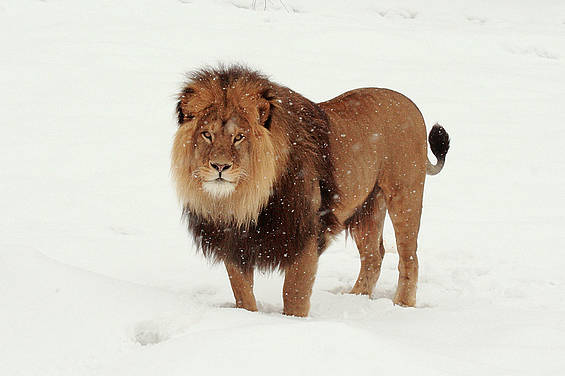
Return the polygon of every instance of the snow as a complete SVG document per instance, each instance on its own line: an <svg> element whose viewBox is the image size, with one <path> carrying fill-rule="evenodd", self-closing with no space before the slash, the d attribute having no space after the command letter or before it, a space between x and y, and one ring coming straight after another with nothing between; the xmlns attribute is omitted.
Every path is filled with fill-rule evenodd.
<svg viewBox="0 0 565 376"><path fill-rule="evenodd" d="M564 202L562 188L565 182L563 152L565 113L565 4L561 1L367 1L266 1L234 0L17 1L0 0L1 167L0 172L0 375L92 375L291 374L417 373L421 375L552 375L563 374L565 346ZM235 309L225 270L200 258L180 221L180 212L169 176L169 156L174 130L174 98L186 71L217 62L245 62L313 100L323 101L352 88L367 86L388 87L406 94L421 108L429 128L438 120L452 136L452 147L441 175L428 178L419 240L420 278L417 307L409 309L391 305L397 278L394 234L387 223L383 271L372 298L347 295L358 273L359 258L351 240L338 239L321 258L309 319L282 317L281 276L256 274L257 314Z"/></svg>

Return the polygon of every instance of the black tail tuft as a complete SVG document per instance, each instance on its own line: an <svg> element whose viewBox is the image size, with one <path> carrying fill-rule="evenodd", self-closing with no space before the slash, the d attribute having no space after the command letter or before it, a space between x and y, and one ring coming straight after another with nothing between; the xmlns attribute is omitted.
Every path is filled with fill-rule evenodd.
<svg viewBox="0 0 565 376"><path fill-rule="evenodd" d="M448 134L442 126L436 123L432 128L429 134L428 140L432 152L439 162L444 163L445 159L450 146L450 139Z"/></svg>

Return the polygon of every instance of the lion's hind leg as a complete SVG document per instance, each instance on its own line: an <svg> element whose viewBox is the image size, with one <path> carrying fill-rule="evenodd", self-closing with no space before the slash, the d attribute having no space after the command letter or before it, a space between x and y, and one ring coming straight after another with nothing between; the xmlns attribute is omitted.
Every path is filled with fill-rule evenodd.
<svg viewBox="0 0 565 376"><path fill-rule="evenodd" d="M350 293L370 296L380 275L382 261L385 253L383 242L383 229L386 211L385 200L382 192L376 187L364 204L364 207L353 216L349 222L349 229L356 243L360 256L361 264L359 274L356 282Z"/></svg>
<svg viewBox="0 0 565 376"><path fill-rule="evenodd" d="M420 220L422 209L423 184L419 185L415 184L414 186L409 186L398 189L386 189L383 187L385 194L386 205L394 228L399 260L398 268L399 272L397 291L393 300L394 304L404 306L413 307L416 303L416 293L418 278L417 240L420 224Z"/></svg>

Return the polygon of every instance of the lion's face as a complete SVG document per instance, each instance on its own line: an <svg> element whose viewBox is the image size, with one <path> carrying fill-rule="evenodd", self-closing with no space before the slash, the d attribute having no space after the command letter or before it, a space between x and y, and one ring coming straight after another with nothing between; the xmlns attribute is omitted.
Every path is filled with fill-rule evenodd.
<svg viewBox="0 0 565 376"><path fill-rule="evenodd" d="M199 120L200 125L195 125L193 132L181 130L177 133L178 142L182 142L182 149L178 151L187 155L186 165L178 167L187 169L198 186L213 199L227 198L237 189L239 184L249 176L249 172L252 168L250 157L250 153L254 139L249 124L244 120L235 116L226 122L218 119L215 113L211 113ZM191 127L187 123L185 127Z"/></svg>
<svg viewBox="0 0 565 376"><path fill-rule="evenodd" d="M234 222L240 225L246 225L252 220L256 220L261 209L268 201L274 182L279 171L278 166L285 162L284 148L274 146L281 144L265 124L269 114L269 104L260 94L246 95L242 91L249 93L248 88L241 88L235 85L226 90L215 86L215 82L209 82L203 87L193 81L184 91L177 107L179 118L179 127L176 133L172 153L172 172L181 204L191 211L212 220Z"/></svg>

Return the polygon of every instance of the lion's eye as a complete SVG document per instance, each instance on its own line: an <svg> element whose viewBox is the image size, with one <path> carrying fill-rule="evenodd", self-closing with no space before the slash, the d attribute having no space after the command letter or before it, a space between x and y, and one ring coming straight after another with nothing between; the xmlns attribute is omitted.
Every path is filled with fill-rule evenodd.
<svg viewBox="0 0 565 376"><path fill-rule="evenodd" d="M244 139L246 137L242 134L239 134L235 136L234 139L234 143L236 143Z"/></svg>
<svg viewBox="0 0 565 376"><path fill-rule="evenodd" d="M211 142L212 140L212 135L207 131L205 131L201 133L203 137L207 140Z"/></svg>

